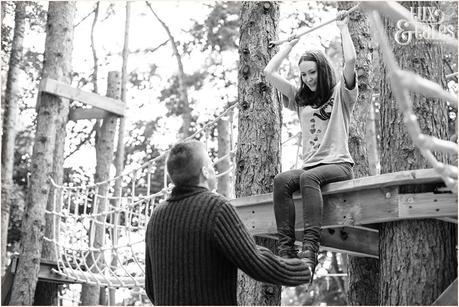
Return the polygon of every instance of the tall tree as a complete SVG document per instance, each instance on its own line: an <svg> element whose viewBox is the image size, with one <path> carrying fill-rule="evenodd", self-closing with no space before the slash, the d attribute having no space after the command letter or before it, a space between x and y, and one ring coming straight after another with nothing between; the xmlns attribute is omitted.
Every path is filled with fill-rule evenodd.
<svg viewBox="0 0 459 307"><path fill-rule="evenodd" d="M21 251L12 291L10 304L17 305L32 305L39 271L45 222L45 213L50 187L48 177L53 175L53 154L55 149L56 133L59 123L59 106L68 103L59 97L42 93L38 104L37 127L32 159L30 182L22 228ZM48 11L47 30L44 59L43 78L52 78L70 84L71 60L73 45L73 25L75 10L75 4L71 2L50 2Z"/></svg>
<svg viewBox="0 0 459 307"><path fill-rule="evenodd" d="M148 1L146 3L156 18L164 28L169 38L173 51L175 57L177 62L178 70L178 83L179 87L180 101L182 112L182 117L183 123L181 129L182 138L185 138L191 135L190 128L192 119L191 114L191 110L189 101L187 88L185 84L185 75L181 56L178 50L176 41L169 28L165 22L159 17L153 9Z"/></svg>
<svg viewBox="0 0 459 307"><path fill-rule="evenodd" d="M122 187L121 186L122 180L120 176L124 170L125 148L125 126L126 118L122 117L119 121L118 133L115 160L115 177L117 177L115 182L113 194L117 196L121 194ZM127 84L128 74L127 67L129 56L129 36L131 17L131 2L126 2L125 11L125 19L124 40L122 54L121 81L121 86L120 99L126 104ZM108 302L109 305L115 305L115 298L116 290L110 288ZM118 266L118 254L113 250L111 265L113 269ZM117 241L118 233L112 233L112 242L113 246L118 245ZM113 223L117 223L118 213L115 214ZM119 201L118 198L115 202L115 207L119 207ZM113 232L118 231L114 229Z"/></svg>
<svg viewBox="0 0 459 307"><path fill-rule="evenodd" d="M349 148L352 156L355 162L354 169L354 174L355 178L368 176L371 174L367 146L369 141L366 138L368 128L366 124L368 119L372 96L376 89L375 82L375 71L374 58L373 45L367 18L363 13L357 11L349 16L349 22L348 26L351 37L357 51L356 67L357 79L359 90L359 95L353 111L350 129ZM348 304L353 305L378 305L379 261L372 258L348 256L348 273L349 277L348 281L347 294ZM338 10L349 10L354 4L346 1L338 3Z"/></svg>
<svg viewBox="0 0 459 307"><path fill-rule="evenodd" d="M276 97L275 92L265 79L262 71L277 50L277 48L268 49L268 42L277 40L279 15L279 4L275 2L253 2L247 1L242 4L240 19L241 19L239 53L238 86L239 118L238 146L236 156L236 178L235 189L236 197L241 197L272 192L274 176L281 171L280 157L281 125L281 106ZM239 305L280 305L280 286L258 283L243 275L239 280L238 301ZM275 250L275 243L256 237L256 242Z"/></svg>
<svg viewBox="0 0 459 307"><path fill-rule="evenodd" d="M94 183L102 182L108 180L110 175L110 168L114 160L115 136L117 120L116 116L111 115L103 119L103 123L96 137L96 172L94 178ZM82 305L98 305L100 296L100 286L88 284L83 284L80 299ZM92 223L90 231L95 233L93 237L94 241L90 242L90 246L97 249L102 247L104 240L105 231L103 226L105 221L106 216L102 215L97 218L99 223ZM110 72L108 78L107 97L118 99L120 98L120 74L117 72ZM99 198L95 208L96 213L104 212L108 206L108 200L107 196L109 191L109 183L105 183L98 186L97 194L102 196ZM105 264L100 256L95 251L93 255L89 255L86 260L88 267L94 266L94 259L99 259L95 266L99 268L103 268Z"/></svg>
<svg viewBox="0 0 459 307"><path fill-rule="evenodd" d="M8 226L9 222L9 214L12 200L13 178L14 152L16 133L16 126L18 110L19 86L19 75L21 71L20 65L23 58L23 45L26 23L25 17L26 13L27 2L16 2L15 15L15 24L9 63L5 94L4 100L5 104L5 108L3 124L2 148L1 157L1 180L2 184L1 189L1 275L3 276L5 267L7 260L6 254Z"/></svg>
<svg viewBox="0 0 459 307"><path fill-rule="evenodd" d="M455 248L456 226L442 221L425 219L423 220L407 220L382 224L380 228L380 305L430 305L453 280L457 275L457 261ZM403 119L393 95L387 70L382 70L381 87L381 173L387 173L412 169L429 168L427 162L413 144L403 123ZM438 43L421 38L413 38L406 46L396 42L393 35L396 31L395 24L386 19L385 25L391 47L401 69L415 72L423 77L445 85L445 68L442 62L445 47ZM422 132L443 139L448 139L448 111L446 103L438 99L427 98L417 94L410 95ZM436 9L439 5L437 1L403 2L404 7ZM447 162L444 155L436 155L441 162ZM406 193L414 192L407 188ZM379 67L385 67L382 62Z"/></svg>

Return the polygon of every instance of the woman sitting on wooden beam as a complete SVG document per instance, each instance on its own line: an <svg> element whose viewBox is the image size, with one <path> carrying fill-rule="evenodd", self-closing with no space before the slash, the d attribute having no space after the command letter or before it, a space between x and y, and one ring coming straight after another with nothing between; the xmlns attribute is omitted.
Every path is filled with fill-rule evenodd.
<svg viewBox="0 0 459 307"><path fill-rule="evenodd" d="M288 258L298 257L303 258L311 265L313 272L317 262L317 256L319 249L320 233L323 201L321 191L323 185L333 182L352 179L353 175L352 168L354 164L348 148L348 134L351 113L358 94L358 90L355 71L355 64L356 54L347 25L348 21L348 12L344 11L339 13L336 19L341 34L344 57L344 68L340 80L336 82L334 71L326 57L321 51L308 51L299 59L300 81L299 88L278 74L278 70L283 59L287 57L291 50L297 43L298 39L294 37L273 57L264 70L265 77L275 88L281 92L284 106L298 113L302 133L303 153L303 164L301 169L290 170L279 174L275 177L273 197L277 229L280 236L279 245L279 255ZM301 191L304 216L304 232L302 249L299 253L294 247L295 237L295 210L292 195L297 190Z"/></svg>

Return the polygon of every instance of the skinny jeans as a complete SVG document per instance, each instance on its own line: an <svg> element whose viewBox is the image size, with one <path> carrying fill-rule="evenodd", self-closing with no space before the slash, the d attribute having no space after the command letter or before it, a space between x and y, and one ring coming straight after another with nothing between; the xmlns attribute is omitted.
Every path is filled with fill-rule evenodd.
<svg viewBox="0 0 459 307"><path fill-rule="evenodd" d="M299 190L302 196L303 216L304 224L303 245L303 249L309 249L317 253L319 249L320 235L320 231L322 224L323 200L321 191L321 187L329 183L352 179L353 178L352 163L343 162L345 163L327 164L321 164L308 168L291 170L278 174L274 179L274 189L273 196L275 217L279 236L279 255L284 256L296 256L297 251L294 247L295 237L295 209L292 194Z"/></svg>

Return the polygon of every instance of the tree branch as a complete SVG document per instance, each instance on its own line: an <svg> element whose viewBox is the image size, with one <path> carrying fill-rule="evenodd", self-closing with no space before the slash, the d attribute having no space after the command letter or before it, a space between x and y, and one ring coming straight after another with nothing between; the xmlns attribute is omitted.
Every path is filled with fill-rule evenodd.
<svg viewBox="0 0 459 307"><path fill-rule="evenodd" d="M89 141L96 130L96 127L97 123L95 123L92 129L86 137L77 144L74 150L70 152L67 156L64 157L64 161L80 149L83 145Z"/></svg>
<svg viewBox="0 0 459 307"><path fill-rule="evenodd" d="M75 29L78 26L85 20L90 16L96 11L96 7L91 11L77 23L75 24L73 28ZM98 3L97 4L98 6Z"/></svg>
<svg viewBox="0 0 459 307"><path fill-rule="evenodd" d="M148 1L146 1L147 6L149 7L151 11L164 28L168 35L173 49L174 54L177 60L178 68L178 75L179 87L180 99L182 102L184 111L182 115L183 120L182 131L184 137L189 136L189 130L191 122L191 111L189 105L188 94L185 85L185 77L182 60L180 55L178 51L177 45L174 38L171 33L168 27L159 17L155 12Z"/></svg>

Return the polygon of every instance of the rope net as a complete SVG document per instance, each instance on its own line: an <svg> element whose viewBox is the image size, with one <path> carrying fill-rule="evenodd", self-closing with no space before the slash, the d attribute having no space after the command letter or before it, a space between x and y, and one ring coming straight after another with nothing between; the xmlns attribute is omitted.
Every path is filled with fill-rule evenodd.
<svg viewBox="0 0 459 307"><path fill-rule="evenodd" d="M91 185L75 187L52 183L54 191L53 209L45 212L53 218L53 238L45 237L45 240L53 244L58 265L54 272L75 282L91 284L112 288L125 287L142 287L144 283L144 253L145 230L150 216L160 202L166 198L171 189L164 171L164 164L167 150L160 155L137 168L112 179ZM379 42L389 69L396 78L391 78L393 90L405 116L405 122L415 145L419 147L422 153L440 175L449 189L457 194L457 166L443 164L437 161L431 151L433 149L457 156L457 143L441 140L422 134L412 109L412 105L406 94L409 89L420 92L430 97L435 96L449 101L456 106L457 96L444 90L439 86L412 73L404 72L399 69L388 46L387 39L378 29L383 29L379 16L374 10L378 10L389 16L399 16L404 14L404 8L380 2L361 6L369 12L374 36ZM224 116L228 115L238 104L234 104L201 129L186 139L196 138L200 135L209 135L208 131ZM295 142L298 147L296 163L290 168L298 168L298 156L300 158L301 134L296 134L286 139L282 144ZM233 137L231 133L231 150L213 162L216 164L226 159L233 160L236 148L233 144ZM154 188L152 183L160 169L164 172L162 188ZM216 176L234 175L233 161L231 167Z"/></svg>
<svg viewBox="0 0 459 307"><path fill-rule="evenodd" d="M53 222L53 235L44 239L53 245L57 267L53 272L71 281L113 288L124 287L131 288L144 286L144 273L145 230L151 214L158 204L167 197L172 187L165 175L165 160L168 150L133 170L111 179L91 185L81 186L58 185L51 179L54 197L52 210L47 210L46 214L51 215ZM232 112L237 104L233 104L213 120L185 140L205 137L207 142L208 132L222 119L230 120L228 125L232 126ZM217 177L232 176L235 149L232 143L234 138L231 134L229 151L213 161L214 165L229 159L230 168L219 173ZM158 188L158 181L162 182L162 187ZM230 135L235 129L229 129ZM160 172L164 173L162 180Z"/></svg>

